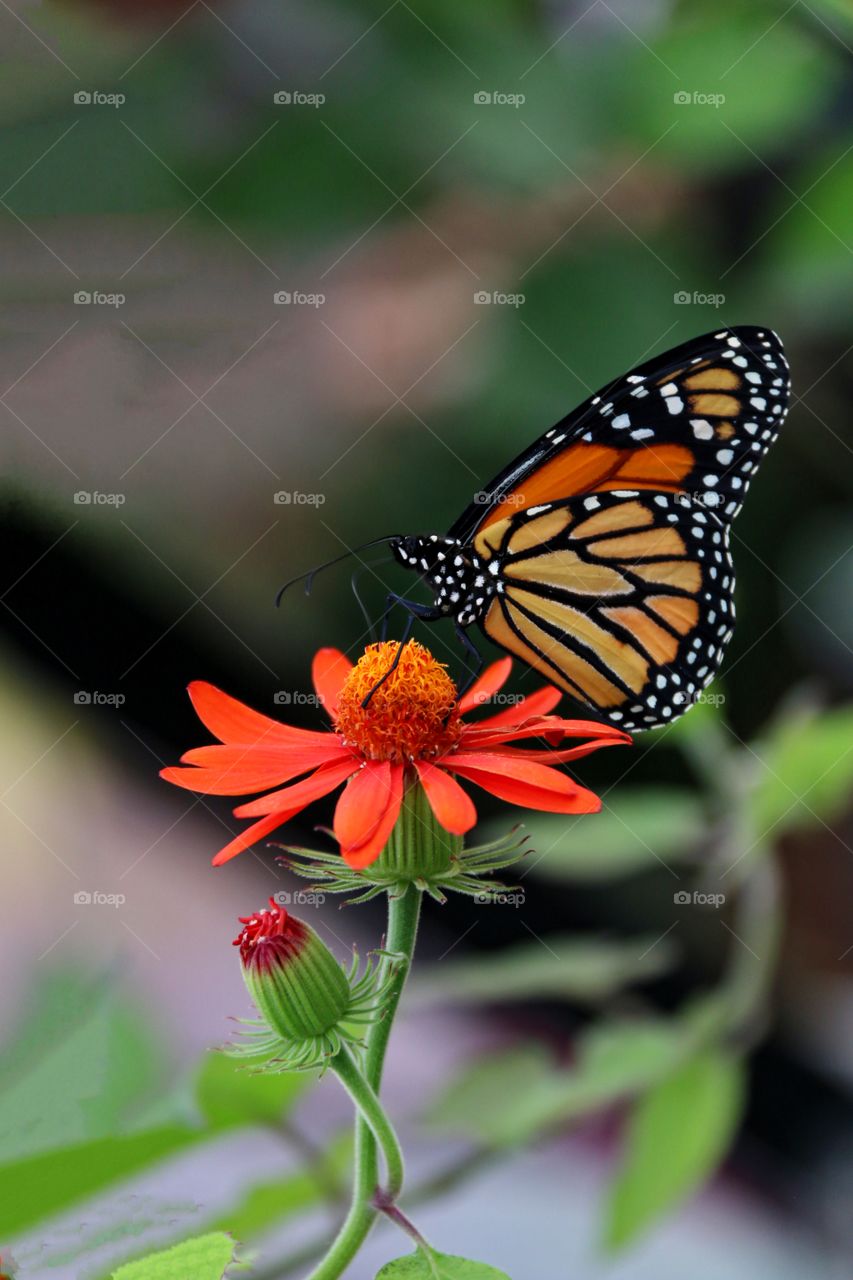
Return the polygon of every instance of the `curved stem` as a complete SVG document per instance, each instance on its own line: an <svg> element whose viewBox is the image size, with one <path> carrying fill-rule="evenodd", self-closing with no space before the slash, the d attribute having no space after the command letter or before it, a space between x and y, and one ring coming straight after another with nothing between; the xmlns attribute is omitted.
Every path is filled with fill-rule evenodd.
<svg viewBox="0 0 853 1280"><path fill-rule="evenodd" d="M387 1183L382 1192L382 1198L394 1201L402 1190L404 1174L404 1164L402 1151L394 1129L374 1090L370 1085L348 1049L342 1048L330 1064L338 1076L382 1151L386 1167Z"/></svg>
<svg viewBox="0 0 853 1280"><path fill-rule="evenodd" d="M385 1013L368 1031L363 1076L373 1091L378 1094L386 1053L394 1018L411 965L418 927L422 895L413 885L399 885L388 892L388 922L385 949L390 955L382 959L377 981L390 980ZM372 1201L378 1183L376 1141L366 1121L359 1115L356 1125L355 1180L352 1204L346 1219L325 1256L312 1271L306 1280L339 1280L367 1237L379 1213Z"/></svg>

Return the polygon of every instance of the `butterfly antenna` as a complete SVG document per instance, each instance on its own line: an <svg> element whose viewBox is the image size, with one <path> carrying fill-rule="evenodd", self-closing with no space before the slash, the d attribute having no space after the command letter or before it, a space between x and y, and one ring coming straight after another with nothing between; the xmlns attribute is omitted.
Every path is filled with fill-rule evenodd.
<svg viewBox="0 0 853 1280"><path fill-rule="evenodd" d="M383 558L379 558L362 564L351 575L351 589L366 624L368 633L372 642L376 642L376 628L359 590L359 581L363 574L383 562Z"/></svg>
<svg viewBox="0 0 853 1280"><path fill-rule="evenodd" d="M288 589L300 581L305 581L305 594L310 595L314 579L317 574L333 566L374 546L390 542L396 539L399 535L391 535L371 540L355 548L349 550L287 581L278 591L275 598L276 608L280 605L281 600Z"/></svg>

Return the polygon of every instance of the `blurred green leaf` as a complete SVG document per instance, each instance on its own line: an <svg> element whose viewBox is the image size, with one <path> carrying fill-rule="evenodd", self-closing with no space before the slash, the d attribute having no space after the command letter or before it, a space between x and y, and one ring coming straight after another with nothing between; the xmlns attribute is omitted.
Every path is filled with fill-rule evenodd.
<svg viewBox="0 0 853 1280"><path fill-rule="evenodd" d="M733 1139L741 1115L745 1090L743 1063L722 1052L709 1050L686 1063L635 1103L628 1128L624 1163L612 1187L606 1219L605 1238L608 1247L617 1248L627 1244L696 1188L714 1171Z"/></svg>
<svg viewBox="0 0 853 1280"><path fill-rule="evenodd" d="M554 880L601 882L668 864L689 857L703 834L704 819L701 804L692 793L684 789L650 787L642 789L624 789L609 796L604 809L592 819L585 817L567 821L565 817L537 814L525 819L537 857L536 874Z"/></svg>
<svg viewBox="0 0 853 1280"><path fill-rule="evenodd" d="M430 1108L428 1122L496 1148L523 1143L541 1133L595 1111L652 1084L672 1070L684 1045L683 1031L677 1021L646 1019L631 1021L615 1021L594 1026L578 1038L576 1063L572 1069L558 1069L545 1051L537 1046L526 1046L467 1065Z"/></svg>
<svg viewBox="0 0 853 1280"><path fill-rule="evenodd" d="M831 299L842 315L850 315L850 286L853 275L850 247L850 211L853 200L853 176L845 159L846 136L839 136L830 150L821 151L819 158L810 157L809 164L791 178L791 191L802 194L802 199L796 202L791 192L780 188L775 215L780 222L771 243L772 255L767 264L768 273L779 270L784 265L789 288L794 287L799 295L814 299L814 306Z"/></svg>
<svg viewBox="0 0 853 1280"><path fill-rule="evenodd" d="M610 89L616 109L610 125L616 133L658 143L654 151L659 160L677 158L681 174L713 168L752 168L756 163L755 148L771 165L774 152L790 145L793 133L803 133L827 101L844 73L841 46L837 59L826 58L820 28L781 22L775 6L758 3L746 9L733 3L694 11L663 27L659 36L643 48L638 40L624 74Z"/></svg>
<svg viewBox="0 0 853 1280"><path fill-rule="evenodd" d="M235 1260L235 1242L231 1236L219 1232L187 1241L166 1250L158 1252L138 1261L126 1264L113 1273L113 1280L222 1280L227 1270Z"/></svg>
<svg viewBox="0 0 853 1280"><path fill-rule="evenodd" d="M510 1280L506 1273L490 1265L459 1257L436 1252L430 1249L428 1255L421 1250L386 1264L376 1276L376 1280Z"/></svg>
<svg viewBox="0 0 853 1280"><path fill-rule="evenodd" d="M231 1231L237 1238L246 1241L258 1236L284 1220L317 1204L325 1198L334 1198L338 1192L345 1192L344 1180L352 1161L352 1135L348 1132L333 1142L330 1148L322 1153L313 1167L306 1167L286 1177L275 1179L250 1187L234 1207L223 1211L211 1226Z"/></svg>
<svg viewBox="0 0 853 1280"><path fill-rule="evenodd" d="M187 1126L171 1125L124 1137L101 1138L90 1142L72 1145L0 1166L0 1238L16 1233L74 1203L79 1201L204 1138L204 1132Z"/></svg>
<svg viewBox="0 0 853 1280"><path fill-rule="evenodd" d="M4 1064L0 1097L0 1153L5 1160L109 1134L130 1122L165 1079L166 1064L159 1045L149 1031L140 1010L107 983L69 974L52 976L29 991L24 1019L10 1038L13 1047Z"/></svg>
<svg viewBox="0 0 853 1280"><path fill-rule="evenodd" d="M774 838L793 828L806 828L835 820L850 803L853 792L853 708L839 708L806 720L796 717L783 721L767 741L756 743L755 750L760 759L760 779L753 794L751 815L759 837L772 832Z"/></svg>
<svg viewBox="0 0 853 1280"><path fill-rule="evenodd" d="M220 1052L211 1052L206 1055L196 1080L196 1100L204 1118L213 1129L245 1124L275 1124L282 1120L298 1099L314 1082L314 1077L308 1072L287 1072L279 1074L266 1074L244 1067L238 1067L233 1059Z"/></svg>
<svg viewBox="0 0 853 1280"><path fill-rule="evenodd" d="M438 966L430 978L414 984L411 994L415 1000L451 1003L477 1003L553 997L586 1001L599 1001L623 988L657 976L671 966L676 948L665 939L656 946L657 934L620 940L570 935L550 935L473 958Z"/></svg>

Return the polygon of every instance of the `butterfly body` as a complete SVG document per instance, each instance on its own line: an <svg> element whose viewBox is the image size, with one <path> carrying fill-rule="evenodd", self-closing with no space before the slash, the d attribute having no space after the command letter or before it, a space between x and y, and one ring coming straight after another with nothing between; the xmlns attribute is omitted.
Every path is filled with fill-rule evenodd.
<svg viewBox="0 0 853 1280"><path fill-rule="evenodd" d="M412 608L426 622L450 617L470 650L465 631L475 622L491 640L523 660L575 698L628 729L650 729L669 722L688 709L715 675L732 630L734 573L729 550L730 527L760 461L775 438L787 407L790 383L780 341L771 331L744 327L705 335L641 366L582 404L514 460L460 516L447 535L406 536L390 542L396 560L418 573L434 591L433 605Z"/></svg>

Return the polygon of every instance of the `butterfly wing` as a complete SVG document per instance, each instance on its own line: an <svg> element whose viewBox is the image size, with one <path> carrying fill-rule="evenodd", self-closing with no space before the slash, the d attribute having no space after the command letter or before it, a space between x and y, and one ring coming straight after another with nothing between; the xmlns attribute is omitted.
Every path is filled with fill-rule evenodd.
<svg viewBox="0 0 853 1280"><path fill-rule="evenodd" d="M503 519L508 513L577 495L628 489L663 492L683 491L697 496L706 508L728 522L737 514L752 476L776 436L787 408L790 387L788 367L780 340L772 331L753 327L737 327L698 337L640 366L586 401L543 435L501 473L455 523L449 535L468 543L478 531Z"/></svg>
<svg viewBox="0 0 853 1280"><path fill-rule="evenodd" d="M685 493L648 489L606 491L515 513L483 527L474 539L474 549L497 579L496 594L479 625L494 642L544 674L548 680L628 730L646 730L668 723L687 710L716 672L734 622L733 579L727 525Z"/></svg>

